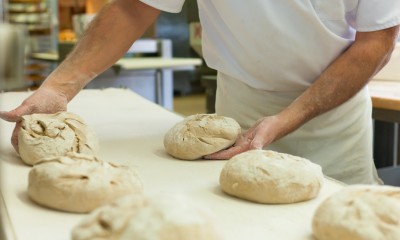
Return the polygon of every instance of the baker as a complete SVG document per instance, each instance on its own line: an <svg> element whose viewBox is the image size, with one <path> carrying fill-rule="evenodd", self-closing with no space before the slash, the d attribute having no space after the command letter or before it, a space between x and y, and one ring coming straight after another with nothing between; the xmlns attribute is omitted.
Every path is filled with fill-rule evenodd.
<svg viewBox="0 0 400 240"><path fill-rule="evenodd" d="M198 0L199 14L203 30L202 39L203 53L207 64L218 71L217 84L216 113L233 118L246 130L233 147L206 157L210 159L227 159L239 153L252 149L266 148L307 158L320 165L326 175L350 184L357 183L379 183L372 155L372 136L371 101L365 84L381 69L389 59L398 35L400 20L400 0L314 0L304 1L284 0L280 1L270 0L237 1L217 0ZM185 0L113 0L99 13L73 51L30 97L14 110L0 113L1 118L17 123L12 138L14 147L18 145L17 136L22 115L34 113L52 113L67 109L67 104L87 83L118 60L155 20L161 11L179 12Z"/></svg>

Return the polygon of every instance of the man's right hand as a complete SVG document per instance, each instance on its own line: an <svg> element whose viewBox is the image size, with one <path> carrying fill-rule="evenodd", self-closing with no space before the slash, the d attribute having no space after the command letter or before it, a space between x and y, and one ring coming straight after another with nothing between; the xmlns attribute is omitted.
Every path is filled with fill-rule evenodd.
<svg viewBox="0 0 400 240"><path fill-rule="evenodd" d="M19 153L18 146L18 136L21 126L22 116L37 113L54 113L67 110L67 106L68 100L66 96L52 89L48 89L42 87L36 91L29 97L22 102L22 104L13 110L6 112L0 112L0 118L7 121L16 123L13 133L12 132L11 142L15 150Z"/></svg>

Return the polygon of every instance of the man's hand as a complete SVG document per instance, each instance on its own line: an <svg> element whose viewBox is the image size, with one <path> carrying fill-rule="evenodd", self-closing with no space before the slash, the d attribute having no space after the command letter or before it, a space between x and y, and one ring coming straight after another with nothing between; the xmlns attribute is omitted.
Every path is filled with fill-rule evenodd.
<svg viewBox="0 0 400 240"><path fill-rule="evenodd" d="M218 160L229 159L235 155L250 150L257 149L261 149L281 137L282 137L279 133L280 125L281 125L278 119L278 116L271 116L269 117L265 117L259 120L249 129L240 136L232 147L206 156L203 158L208 159L213 159Z"/></svg>
<svg viewBox="0 0 400 240"><path fill-rule="evenodd" d="M68 102L67 97L61 94L56 91L45 88L40 88L29 97L23 101L21 105L13 110L6 112L0 112L0 118L10 122L14 122L16 123L11 139L12 145L18 153L18 135L20 130L21 124L22 116L31 114L36 113L54 113L62 111L66 111Z"/></svg>

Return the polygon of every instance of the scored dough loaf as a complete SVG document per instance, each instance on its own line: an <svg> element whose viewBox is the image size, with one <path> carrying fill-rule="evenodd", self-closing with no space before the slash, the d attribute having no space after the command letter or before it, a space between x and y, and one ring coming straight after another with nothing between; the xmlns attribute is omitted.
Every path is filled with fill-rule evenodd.
<svg viewBox="0 0 400 240"><path fill-rule="evenodd" d="M63 156L54 157L37 163L29 173L28 196L35 202L41 205L51 208L69 212L86 213L102 205L110 202L119 197L131 194L141 194L143 191L143 185L139 176L132 168L102 161L93 156L71 152Z"/></svg>
<svg viewBox="0 0 400 240"><path fill-rule="evenodd" d="M88 127L81 117L70 112L60 112L55 114L35 114L23 116L21 129L18 136L19 148L19 155L25 164L32 165L45 158L56 156L61 156L68 152L74 152L95 155L99 152L99 142L93 130Z"/></svg>
<svg viewBox="0 0 400 240"><path fill-rule="evenodd" d="M241 127L234 119L214 114L197 114L195 115L189 116L171 128L166 134L164 138L164 145L166 152L176 158L186 160L193 160L198 159L206 155L211 154L226 148L234 144L236 140L239 136L241 131Z"/></svg>
<svg viewBox="0 0 400 240"><path fill-rule="evenodd" d="M319 206L315 212L312 222L313 235L319 240L376 240L380 239L389 240L400 240L400 187L369 185L353 185L346 187L329 197L323 202Z"/></svg>
<svg viewBox="0 0 400 240"><path fill-rule="evenodd" d="M72 231L72 240L92 240L90 239L105 240L113 239L124 240L138 239L143 240L217 240L222 239L221 233L216 223L215 217L204 207L194 203L187 198L181 195L154 195L150 196L140 195L128 196L119 199L108 205L102 207L95 210L78 225Z"/></svg>
<svg viewBox="0 0 400 240"><path fill-rule="evenodd" d="M285 203L291 203L309 200L317 196L323 183L324 177L320 166L300 157L268 150L251 150L246 152L239 154L230 159L224 166L220 175L220 185L222 190L227 194L255 202L276 204Z"/></svg>

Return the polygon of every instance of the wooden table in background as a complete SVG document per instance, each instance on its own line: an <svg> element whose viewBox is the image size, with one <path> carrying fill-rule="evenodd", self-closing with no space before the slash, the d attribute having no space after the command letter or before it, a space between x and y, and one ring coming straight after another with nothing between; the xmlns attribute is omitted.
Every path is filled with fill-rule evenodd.
<svg viewBox="0 0 400 240"><path fill-rule="evenodd" d="M135 57L131 58L122 58L115 63L112 68L114 69L117 74L122 70L155 70L155 87L154 91L155 97L155 102L162 106L167 108L172 109L173 88L172 86L173 82L166 84L166 80L163 73L165 70L178 71L185 71L194 70L196 66L200 66L202 63L202 59L198 58L179 58L171 57L173 58L161 57ZM57 53L31 53L31 58L38 60L48 61L53 62L57 62L59 58Z"/></svg>
<svg viewBox="0 0 400 240"><path fill-rule="evenodd" d="M368 85L370 93L372 99L373 109L372 117L376 120L392 123L394 123L394 127L395 131L393 135L394 153L394 160L393 165L398 165L400 162L400 141L398 141L398 136L400 136L398 125L400 122L400 81L388 80L372 80Z"/></svg>

